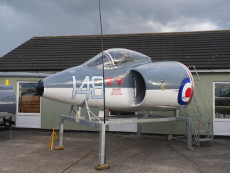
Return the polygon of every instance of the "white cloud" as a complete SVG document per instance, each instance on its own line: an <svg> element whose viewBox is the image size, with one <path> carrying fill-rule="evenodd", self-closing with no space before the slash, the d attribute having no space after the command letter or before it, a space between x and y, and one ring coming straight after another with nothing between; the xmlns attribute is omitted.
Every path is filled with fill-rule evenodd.
<svg viewBox="0 0 230 173"><path fill-rule="evenodd" d="M180 19L173 21L169 21L168 23L164 24L163 24L159 22L150 20L151 21L147 21L146 25L151 28L152 31L155 32L169 32L188 31L201 31L212 30L216 30L220 28L214 23L207 19L195 19L191 18L181 17Z"/></svg>

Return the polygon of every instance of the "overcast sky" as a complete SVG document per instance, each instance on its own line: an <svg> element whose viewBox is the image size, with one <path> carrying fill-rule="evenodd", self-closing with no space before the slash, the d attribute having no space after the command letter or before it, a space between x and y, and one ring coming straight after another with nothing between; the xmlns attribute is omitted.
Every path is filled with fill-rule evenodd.
<svg viewBox="0 0 230 173"><path fill-rule="evenodd" d="M169 32L193 31L214 30L230 30L230 0L101 0L101 4L103 25L103 34L109 34L132 33ZM98 0L0 0L0 57L7 53L34 36L52 36L75 35L87 35L100 34L100 28L98 6Z"/></svg>

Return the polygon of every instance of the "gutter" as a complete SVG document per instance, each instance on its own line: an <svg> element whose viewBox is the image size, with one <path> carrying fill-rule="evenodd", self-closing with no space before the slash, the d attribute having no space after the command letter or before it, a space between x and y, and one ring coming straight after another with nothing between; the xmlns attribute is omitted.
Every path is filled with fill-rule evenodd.
<svg viewBox="0 0 230 173"><path fill-rule="evenodd" d="M222 69L219 69L215 70L189 70L193 73L197 72L200 73L230 73L230 69L225 69L227 70Z"/></svg>
<svg viewBox="0 0 230 173"><path fill-rule="evenodd" d="M52 74L46 73L36 73L20 72L0 72L0 77L30 77L43 78L48 76Z"/></svg>

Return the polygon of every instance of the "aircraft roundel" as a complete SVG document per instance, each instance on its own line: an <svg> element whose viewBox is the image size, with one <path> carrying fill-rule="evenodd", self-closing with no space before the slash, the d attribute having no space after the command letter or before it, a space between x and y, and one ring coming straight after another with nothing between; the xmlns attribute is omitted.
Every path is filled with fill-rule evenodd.
<svg viewBox="0 0 230 173"><path fill-rule="evenodd" d="M180 86L178 94L178 103L181 105L186 105L190 100L192 96L192 84L189 78L184 78L181 83Z"/></svg>

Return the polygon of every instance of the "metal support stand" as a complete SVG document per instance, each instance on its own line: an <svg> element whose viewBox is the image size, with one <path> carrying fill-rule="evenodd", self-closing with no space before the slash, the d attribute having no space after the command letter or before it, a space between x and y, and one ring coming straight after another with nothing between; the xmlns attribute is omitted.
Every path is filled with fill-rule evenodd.
<svg viewBox="0 0 230 173"><path fill-rule="evenodd" d="M63 150L64 149L63 142L64 127L64 120L65 119L61 118L59 126L59 144L55 149L59 150Z"/></svg>
<svg viewBox="0 0 230 173"><path fill-rule="evenodd" d="M141 136L141 124L139 122L137 125L137 135L140 136Z"/></svg>
<svg viewBox="0 0 230 173"><path fill-rule="evenodd" d="M105 164L105 124L101 124L100 130L99 149L99 164Z"/></svg>
<svg viewBox="0 0 230 173"><path fill-rule="evenodd" d="M97 170L102 170L109 169L110 167L109 165L105 163L105 135L106 125L103 123L101 123L100 126L100 130L99 145L99 164L94 168Z"/></svg>
<svg viewBox="0 0 230 173"><path fill-rule="evenodd" d="M78 106L77 105L76 114L76 122L80 123L79 122L81 117L81 111L82 107Z"/></svg>
<svg viewBox="0 0 230 173"><path fill-rule="evenodd" d="M106 126L108 126L114 124L126 124L139 123L137 124L144 123L158 122L177 121L181 121L186 122L187 146L188 149L192 150L192 132L191 123L192 123L191 119L187 118L177 117L179 116L174 117L160 116L160 115L148 117L144 117L142 118L140 117L136 119L126 119L120 120L118 117L118 121L109 121L109 120L104 123L103 121L98 121L95 117L95 120L90 119L90 121L87 117L87 119L80 118L78 122L76 122L76 117L72 117L64 115L61 115L60 118L61 118L60 122L59 131L59 146L63 148L63 140L64 124L64 120L89 126L94 128L98 128L99 130L100 135L99 140L99 163L95 168L96 170L100 170L109 169L109 165L107 163L106 165L105 152L105 138Z"/></svg>
<svg viewBox="0 0 230 173"><path fill-rule="evenodd" d="M169 139L167 140L171 141L173 138L173 133L174 135L173 131L175 124L175 122L173 121L171 121L171 128L170 133L167 138ZM173 111L175 117L179 118L179 110L177 109ZM176 123L177 123L177 122L176 121Z"/></svg>
<svg viewBox="0 0 230 173"><path fill-rule="evenodd" d="M187 136L187 149L192 150L193 150L192 143L192 120L188 118L186 122Z"/></svg>

